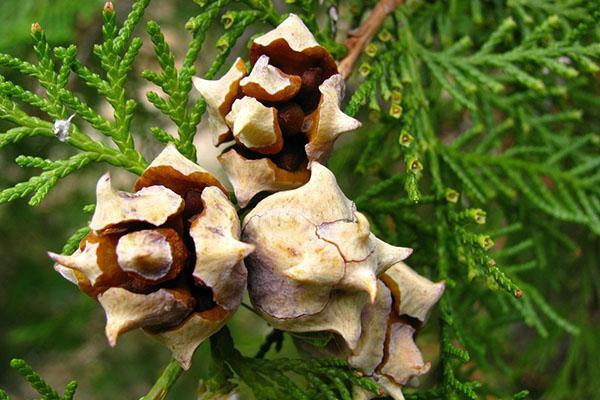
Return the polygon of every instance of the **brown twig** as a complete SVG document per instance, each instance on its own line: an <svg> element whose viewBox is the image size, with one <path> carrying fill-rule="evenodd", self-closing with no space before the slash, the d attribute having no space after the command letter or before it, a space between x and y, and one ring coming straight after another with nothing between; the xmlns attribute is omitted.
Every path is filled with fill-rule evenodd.
<svg viewBox="0 0 600 400"><path fill-rule="evenodd" d="M380 0L366 20L355 30L350 33L346 43L348 50L348 54L340 63L338 67L339 71L346 80L349 77L356 62L366 47L380 28L387 16L395 10L399 6L404 3L404 0Z"/></svg>

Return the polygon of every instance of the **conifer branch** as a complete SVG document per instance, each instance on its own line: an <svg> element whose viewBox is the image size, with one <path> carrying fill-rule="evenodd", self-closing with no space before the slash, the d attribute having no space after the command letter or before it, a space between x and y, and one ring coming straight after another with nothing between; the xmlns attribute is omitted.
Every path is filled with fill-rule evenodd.
<svg viewBox="0 0 600 400"><path fill-rule="evenodd" d="M345 42L348 49L348 53L338 66L339 71L346 80L349 77L355 64L362 54L367 45L369 44L374 36L381 27L386 18L398 7L405 2L403 0L380 0L372 10L369 16L358 28L350 33L350 38Z"/></svg>
<svg viewBox="0 0 600 400"><path fill-rule="evenodd" d="M19 158L17 162L24 167L40 167L45 170L42 174L0 192L0 203L11 201L32 194L29 204L36 206L61 179L93 162L106 162L138 174L142 172L146 165L144 158L135 148L130 128L136 105L135 101L126 98L124 87L127 75L131 70L133 62L141 46L141 40L137 38L131 39L132 28L140 19L150 0L139 0L126 20L123 28L118 29L113 6L109 1L102 12L104 43L95 46L94 51L106 73L105 79L88 69L76 59L76 46L52 49L40 25L36 23L32 25L31 33L38 64L33 64L4 55L0 56L0 63L37 79L44 90L44 96L38 95L0 77L0 118L17 125L0 136L0 147L18 142L28 137L39 136L57 139L82 151L66 160L41 161L37 158ZM66 87L71 70L89 86L105 97L114 110L114 121L110 121L99 114ZM113 141L116 149L90 137L81 130L73 120L76 115ZM18 101L41 110L55 121L51 122L27 114L17 103ZM72 116L67 115L69 108L76 113Z"/></svg>
<svg viewBox="0 0 600 400"><path fill-rule="evenodd" d="M223 362L241 379L251 388L256 397L260 399L271 400L286 398L301 400L314 399L350 399L351 386L355 385L375 394L381 394L376 384L370 378L358 376L345 361L334 359L313 359L309 360L291 359L277 359L269 360L245 357L235 349L228 329L226 327L211 337L211 350L213 359ZM305 384L301 385L295 380L291 379L292 375L305 378Z"/></svg>
<svg viewBox="0 0 600 400"><path fill-rule="evenodd" d="M40 396L44 400L73 400L73 397L77 388L77 383L74 381L69 382L66 387L64 394L62 396L53 388L36 372L35 372L31 366L21 359L13 359L10 363L11 368L23 377ZM0 399L5 400L10 400L9 396L2 390L0 390Z"/></svg>

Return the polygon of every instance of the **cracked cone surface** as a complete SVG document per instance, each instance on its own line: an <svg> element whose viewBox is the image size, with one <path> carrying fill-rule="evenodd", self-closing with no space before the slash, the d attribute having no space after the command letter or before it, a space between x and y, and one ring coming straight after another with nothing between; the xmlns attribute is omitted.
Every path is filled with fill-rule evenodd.
<svg viewBox="0 0 600 400"><path fill-rule="evenodd" d="M274 194L263 200L245 217L242 227L242 237L245 242L255 245L255 251L246 260L249 272L249 291L252 302L267 320L276 328L296 332L309 332L330 331L340 334L350 348L355 348L361 334L361 314L364 307L377 298L377 276L392 265L406 258L411 253L410 249L388 245L379 240L370 232L369 223L363 215L356 211L355 204L345 197L331 171L314 161L311 166L312 174L309 182L300 188Z"/></svg>

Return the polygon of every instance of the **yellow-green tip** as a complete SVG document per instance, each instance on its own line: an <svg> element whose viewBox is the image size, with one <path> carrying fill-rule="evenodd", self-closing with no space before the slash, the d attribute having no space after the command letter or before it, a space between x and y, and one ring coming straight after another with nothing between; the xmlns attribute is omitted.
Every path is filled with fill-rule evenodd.
<svg viewBox="0 0 600 400"><path fill-rule="evenodd" d="M37 22L36 22L31 25L31 33L34 34L42 31L42 29L41 25Z"/></svg>
<svg viewBox="0 0 600 400"><path fill-rule="evenodd" d="M459 198L459 194L456 190L449 188L445 190L445 197L448 202L453 203L457 203Z"/></svg>
<svg viewBox="0 0 600 400"><path fill-rule="evenodd" d="M113 3L110 1L108 1L104 4L103 11L107 13L111 13L115 11Z"/></svg>

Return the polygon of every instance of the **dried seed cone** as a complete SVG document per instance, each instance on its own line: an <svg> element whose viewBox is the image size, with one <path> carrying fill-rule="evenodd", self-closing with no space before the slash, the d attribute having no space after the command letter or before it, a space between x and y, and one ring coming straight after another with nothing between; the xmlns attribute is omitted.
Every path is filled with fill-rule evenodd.
<svg viewBox="0 0 600 400"><path fill-rule="evenodd" d="M356 349L351 352L348 359L351 365L371 376L386 390L387 394L396 400L402 399L401 388L409 382L416 382L416 378L428 372L431 364L425 361L415 341L415 334L425 322L431 310L443 294L445 287L444 283L435 283L418 274L402 262L393 266L382 275L378 285L383 289L378 294L377 302L366 309L362 316L363 333Z"/></svg>
<svg viewBox="0 0 600 400"><path fill-rule="evenodd" d="M235 209L228 199L226 191L215 177L182 155L170 144L150 165L136 183L134 193L120 192L113 189L108 173L98 181L96 209L90 224L91 232L81 242L78 250L70 256L48 253L55 262L55 269L87 294L98 299L106 314L106 335L111 346L115 346L119 335L134 329L142 328L170 348L174 356L185 369L189 368L192 356L199 344L222 327L239 306L246 286L247 274L243 260L253 250L253 246L240 241L240 223Z"/></svg>
<svg viewBox="0 0 600 400"><path fill-rule="evenodd" d="M317 162L311 164L311 177L308 183L299 188L274 194L259 203L244 219L242 231L243 240L256 246L255 251L246 260L249 273L249 291L251 300L266 320L278 329L296 332L310 332L329 331L338 334L349 348L356 349L361 333L361 315L365 307L376 300L378 295L377 278L392 265L406 258L411 253L411 249L392 246L378 239L370 232L369 223L363 215L356 211L354 203L345 197L331 172Z"/></svg>
<svg viewBox="0 0 600 400"><path fill-rule="evenodd" d="M245 207L255 195L261 192L275 192L299 187L308 181L310 174L307 168L311 161L323 162L327 159L338 136L343 133L358 128L361 123L341 112L340 104L344 96L344 80L337 70L336 63L327 50L318 44L310 31L296 15L292 14L274 30L255 39L250 50L251 70L248 74L243 61L239 58L225 75L217 80L194 79L194 85L206 100L208 108L208 123L216 146L228 141L235 144L225 149L219 158L234 188L239 205Z"/></svg>
<svg viewBox="0 0 600 400"><path fill-rule="evenodd" d="M297 341L298 347L314 356L322 356L344 358L355 368L374 379L385 391L387 395L396 400L404 400L401 388L409 382L413 383L420 376L428 372L431 364L425 361L415 342L415 332L420 329L425 322L429 313L444 292L444 284L432 282L414 271L403 262L399 262L388 269L377 282L377 295L375 301L363 308L361 318L361 334L356 346L352 349L341 339L334 339L325 348L318 348L306 342ZM356 388L356 399L371 399L373 395Z"/></svg>

